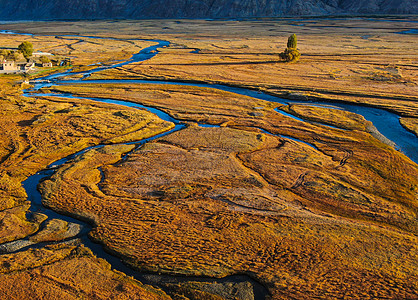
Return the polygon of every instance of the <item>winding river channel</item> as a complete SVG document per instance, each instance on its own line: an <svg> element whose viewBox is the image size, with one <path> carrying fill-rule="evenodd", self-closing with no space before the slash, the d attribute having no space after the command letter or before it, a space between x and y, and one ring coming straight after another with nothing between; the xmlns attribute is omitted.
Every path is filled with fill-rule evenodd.
<svg viewBox="0 0 418 300"><path fill-rule="evenodd" d="M120 84L155 84L182 85L208 88L226 91L255 98L284 104L301 103L303 102L291 101L253 90L249 89L214 84L173 82L169 81L141 80L87 80L92 73L122 66L130 63L144 61L150 59L159 53L158 49L169 46L171 42L159 40L146 40L156 42L156 45L145 48L126 61L107 66L101 66L84 72L72 73L70 69L64 72L43 77L30 82L35 87L25 91L24 95L30 97L51 95L66 98L74 98L98 101L148 110L163 119L174 123L175 127L169 131L144 140L128 143L137 145L133 151L145 143L184 128L183 124L168 114L158 109L141 105L137 103L111 99L93 98L86 98L65 94L49 94L37 93L41 88L50 86L76 84L101 84L105 83ZM97 257L103 258L109 262L113 268L132 276L145 283L156 284L161 280L173 280L166 276L158 276L150 274L141 274L127 267L116 257L111 255L104 251L102 245L94 243L88 238L87 234L91 229L91 225L71 217L59 214L43 206L41 196L37 189L39 182L53 174L57 168L78 155L94 148L104 147L100 145L90 147L53 163L44 170L28 178L23 185L32 204L30 211L35 212L41 212L47 215L49 219L55 218L78 224L83 228L77 237L81 239L86 246L90 248ZM310 102L303 101L309 105L319 105L330 104L337 109L342 109L362 115L366 119L372 122L379 132L396 144L398 149L415 162L418 163L418 138L400 125L398 115L381 109L366 106L342 103ZM254 289L255 299L264 299L268 293L264 287L247 276L236 275L221 279L206 278L202 277L186 278L175 276L176 281L188 280L223 283L221 282L251 282ZM67 75L80 75L82 80L60 80ZM98 38L91 36L70 36L80 38ZM290 114L285 115L301 120ZM279 113L285 113L279 110L275 110ZM31 245L20 250L27 249ZM10 34L12 32L2 32Z"/></svg>

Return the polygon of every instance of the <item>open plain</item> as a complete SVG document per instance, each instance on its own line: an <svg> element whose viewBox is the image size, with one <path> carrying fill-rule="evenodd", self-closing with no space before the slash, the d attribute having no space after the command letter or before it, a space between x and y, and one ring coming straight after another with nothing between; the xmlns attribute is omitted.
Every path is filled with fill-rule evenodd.
<svg viewBox="0 0 418 300"><path fill-rule="evenodd" d="M305 19L102 21L88 22L36 22L1 24L0 47L16 47L23 41L31 41L37 50L71 58L73 67L59 67L30 74L0 76L0 252L0 294L9 299L225 299L418 299L418 167L417 163L418 143L418 46L415 34L403 34L416 25L416 18L400 18L327 18ZM279 57L291 33L297 33L301 58L297 63L285 63ZM391 123L374 121L387 115L399 127L386 129ZM146 59L128 59L145 48ZM391 137L406 136L407 146ZM365 109L371 109L377 117L369 120Z"/></svg>

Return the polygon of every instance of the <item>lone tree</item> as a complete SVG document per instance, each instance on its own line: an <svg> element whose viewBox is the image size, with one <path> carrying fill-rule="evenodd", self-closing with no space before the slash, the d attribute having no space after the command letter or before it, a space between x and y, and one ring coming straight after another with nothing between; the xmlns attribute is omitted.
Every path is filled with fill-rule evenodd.
<svg viewBox="0 0 418 300"><path fill-rule="evenodd" d="M32 43L25 41L26 42L22 42L18 47L19 51L23 54L23 56L27 59L32 56L33 51L33 47Z"/></svg>
<svg viewBox="0 0 418 300"><path fill-rule="evenodd" d="M297 48L297 39L296 34L293 34L288 38L287 47L284 51L278 55L283 59L288 62L295 62L299 59L301 55L298 49Z"/></svg>

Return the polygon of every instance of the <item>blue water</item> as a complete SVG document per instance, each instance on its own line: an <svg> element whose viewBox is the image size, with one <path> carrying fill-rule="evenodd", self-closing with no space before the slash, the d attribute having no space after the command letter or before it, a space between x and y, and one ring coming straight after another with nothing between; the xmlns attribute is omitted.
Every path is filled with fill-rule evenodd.
<svg viewBox="0 0 418 300"><path fill-rule="evenodd" d="M399 31L401 32L395 32L398 34L418 34L418 29L408 29L410 30Z"/></svg>
<svg viewBox="0 0 418 300"><path fill-rule="evenodd" d="M172 85L191 86L209 88L230 92L272 102L280 103L284 105L302 103L310 105L318 105L331 104L330 108L334 107L362 115L367 120L373 123L373 124L381 134L396 144L398 149L413 161L418 163L418 137L404 128L399 121L399 116L394 113L382 109L355 104L321 101L301 101L289 100L281 98L258 91L237 87L226 86L217 84L178 82L150 80L73 80L69 81L60 81L59 84L102 84L106 83L115 84L159 84ZM307 121L303 119L284 112L280 110L276 110L277 112L300 121ZM43 83L39 85L35 85L35 89L44 86L50 86L54 85L53 83L45 84ZM332 127L331 125L321 123L321 125Z"/></svg>

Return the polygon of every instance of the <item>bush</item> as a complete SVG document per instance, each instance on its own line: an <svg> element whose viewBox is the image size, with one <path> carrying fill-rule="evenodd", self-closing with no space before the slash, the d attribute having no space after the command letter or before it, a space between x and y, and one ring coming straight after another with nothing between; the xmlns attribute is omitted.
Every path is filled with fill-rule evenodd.
<svg viewBox="0 0 418 300"><path fill-rule="evenodd" d="M2 49L0 51L0 55L7 58L11 53L11 52L10 50Z"/></svg>
<svg viewBox="0 0 418 300"><path fill-rule="evenodd" d="M50 57L45 56L41 56L40 59L41 62L44 63L48 63L52 61L48 58Z"/></svg>
<svg viewBox="0 0 418 300"><path fill-rule="evenodd" d="M26 42L22 42L18 47L19 50L23 55L26 59L32 56L33 51L33 47L32 43L25 41Z"/></svg>
<svg viewBox="0 0 418 300"><path fill-rule="evenodd" d="M12 51L8 57L7 59L9 60L18 61L22 60L24 58L22 54L23 53L21 53L17 51Z"/></svg>
<svg viewBox="0 0 418 300"><path fill-rule="evenodd" d="M301 55L299 51L296 49L294 49L286 48L284 52L280 53L279 56L283 59L288 62L295 62L299 59Z"/></svg>
<svg viewBox="0 0 418 300"><path fill-rule="evenodd" d="M300 58L301 54L297 48L297 39L296 34L293 34L288 38L287 47L283 52L279 54L280 58L281 58L288 62L295 62Z"/></svg>

